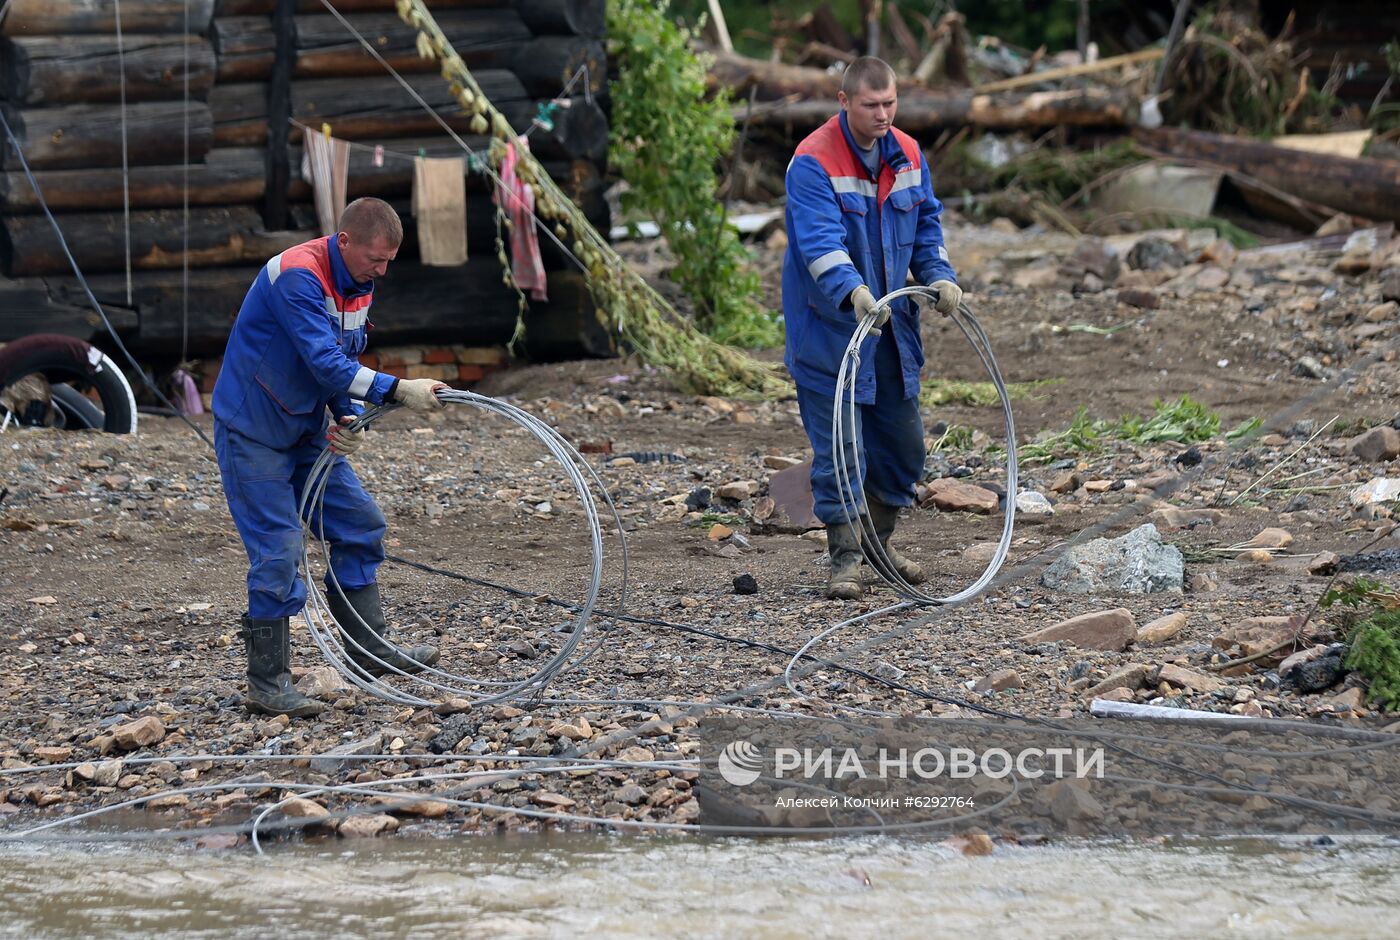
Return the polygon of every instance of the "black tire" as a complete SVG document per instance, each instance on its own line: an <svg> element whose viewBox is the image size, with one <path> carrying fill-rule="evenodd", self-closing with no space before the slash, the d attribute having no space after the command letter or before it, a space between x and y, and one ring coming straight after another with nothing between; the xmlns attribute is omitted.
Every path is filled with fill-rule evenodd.
<svg viewBox="0 0 1400 940"><path fill-rule="evenodd" d="M65 429L103 429L105 422L105 414L87 396L72 386L64 384L52 384L51 389L53 404L61 413Z"/></svg>
<svg viewBox="0 0 1400 940"><path fill-rule="evenodd" d="M96 347L75 338L54 334L37 334L14 341L0 348L0 389L27 375L41 373L54 386L69 382L92 385L102 401L102 430L113 433L135 433L137 428L137 408L131 387L117 365ZM62 401L55 401L62 409Z"/></svg>

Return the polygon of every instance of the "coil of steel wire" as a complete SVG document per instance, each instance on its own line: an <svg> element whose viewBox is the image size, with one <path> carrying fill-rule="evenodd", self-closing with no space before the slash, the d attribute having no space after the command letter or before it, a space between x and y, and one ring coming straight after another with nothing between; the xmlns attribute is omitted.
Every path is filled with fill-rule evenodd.
<svg viewBox="0 0 1400 940"><path fill-rule="evenodd" d="M589 486L590 480L602 495L622 540L622 574L618 611L625 606L627 587L627 550L621 522L607 490L593 468L557 431L530 413L510 403L466 391L440 389L437 397L447 406L466 406L505 418L536 438L565 472L582 508L587 528L590 556L588 588L559 649L529 676L504 680L458 674L441 667L427 667L415 675L402 671L357 643L335 619L321 585L311 578L313 552L318 548L326 567L329 590L344 593L330 564L330 545L316 535L330 470L337 457L330 449L324 451L313 466L302 492L299 508L304 523L303 564L308 592L305 616L314 641L329 663L351 684L378 697L403 704L426 705L453 698L463 698L479 706L539 696L555 676L595 652L602 636L585 649L584 638L593 638L599 633L590 623L604 580L604 542L598 502ZM351 431L366 428L399 406L372 406L348 426ZM373 676L354 661L358 658L384 668L383 676Z"/></svg>

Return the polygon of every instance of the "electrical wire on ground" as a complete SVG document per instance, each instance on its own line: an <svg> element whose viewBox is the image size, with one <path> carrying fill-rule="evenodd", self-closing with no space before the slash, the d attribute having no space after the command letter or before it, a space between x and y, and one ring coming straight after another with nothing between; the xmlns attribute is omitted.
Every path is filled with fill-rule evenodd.
<svg viewBox="0 0 1400 940"><path fill-rule="evenodd" d="M346 763L388 760L407 764L460 763L517 763L524 767L401 774L392 779L344 784L325 784L246 777L152 793L0 835L0 842L56 841L43 833L145 805L159 799L250 788L280 790L285 795L260 810L248 823L146 832L91 831L57 841L148 841L152 839L189 839L222 832L246 833L260 854L259 830L312 827L356 815L381 813L425 801L488 813L522 816L548 822L640 830L739 835L774 834L773 825L713 824L609 817L464 799L459 795L521 776L558 773L577 774L603 770L642 770L715 774L718 770L696 760L678 759L628 761L576 755L480 754L383 754L341 755L331 752L323 754L181 755L126 759L132 765L161 763L186 764L306 761L324 758ZM1211 797L1243 792L1303 808L1363 821L1396 825L1396 814L1318 800L1222 780L1214 787L1111 774L1103 778L1117 783L1142 784ZM877 816L873 824L784 825L778 830L787 835L818 834L908 833L941 829L986 815L1007 805L1023 787L1015 780L1012 791L972 812L928 820L890 823ZM381 802L317 816L268 823L268 817L294 797L311 798L324 795L379 798ZM77 762L0 771L0 778L30 773L57 772L82 766ZM719 706L791 721L812 720L813 716L738 706ZM1321 749L1316 754L1354 753L1400 742L1372 742L1358 747ZM401 792L385 788L455 783L449 790ZM1159 740L1149 735L1114 731L1104 737L1148 742ZM1223 745L1195 744L1199 747L1233 753L1277 754ZM782 783L825 795L832 792L817 784L785 779ZM853 731L876 732L878 727L841 720ZM577 700L579 704L611 704L614 700ZM946 728L950 722L941 718L935 725Z"/></svg>
<svg viewBox="0 0 1400 940"><path fill-rule="evenodd" d="M575 609L576 616L560 647L538 670L523 679L506 681L472 677L429 666L412 676L364 647L335 618L326 595L310 576L312 544L318 545L327 570L328 591L336 592L343 601L345 595L331 564L331 547L320 524L326 488L337 455L326 448L312 467L300 498L299 513L306 522L302 567L308 583L308 601L304 612L314 641L329 663L353 685L378 697L403 704L428 705L444 697L461 697L481 706L509 700L536 698L564 670L597 650L601 636L584 655L577 654L581 643L590 630L590 620L602 589L604 556L602 527L597 503L590 488L590 481L604 497L621 543L622 565L618 610L625 608L628 586L628 551L622 523L610 494L594 469L572 445L546 423L518 406L468 391L446 390L439 390L438 399L449 406L463 405L506 418L535 437L566 472L585 516L590 550L589 580L584 602ZM373 406L347 426L353 432L366 428L397 406ZM362 630L369 626L360 620Z"/></svg>
<svg viewBox="0 0 1400 940"><path fill-rule="evenodd" d="M985 331L965 303L948 315L967 339L995 387L1002 407L1007 445L1005 510L1001 535L993 555L981 575L965 588L942 598L919 590L898 573L868 514L858 509L864 503L861 428L855 388L861 365L861 349L871 337L880 335L875 325L879 310L905 297L937 304L938 292L930 287L912 286L893 291L878 300L874 311L859 320L838 367L831 431L833 465L847 523L860 527L860 544L866 563L907 602L843 621L816 633L797 651L784 670L784 682L792 693L805 697L794 682L793 669L815 644L850 626L917 606L940 606L960 604L980 594L992 581L1008 555L1014 530L1016 496L1018 492L1018 466L1014 417L1009 393Z"/></svg>

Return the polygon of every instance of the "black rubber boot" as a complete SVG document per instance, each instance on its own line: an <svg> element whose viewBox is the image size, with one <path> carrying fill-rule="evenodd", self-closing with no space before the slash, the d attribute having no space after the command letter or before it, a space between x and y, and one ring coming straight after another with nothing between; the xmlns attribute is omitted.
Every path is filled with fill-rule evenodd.
<svg viewBox="0 0 1400 940"><path fill-rule="evenodd" d="M253 618L246 615L241 619L247 657L248 692L244 702L249 711L270 714L284 714L294 718L310 717L322 712L322 704L300 694L293 685L289 669L290 655L289 618Z"/></svg>
<svg viewBox="0 0 1400 940"><path fill-rule="evenodd" d="M827 537L831 566L831 571L825 595L830 599L855 600L861 598L863 591L860 575L860 566L863 558L860 543L860 532L857 524L841 523L827 525Z"/></svg>
<svg viewBox="0 0 1400 940"><path fill-rule="evenodd" d="M925 575L920 565L890 546L890 540L897 524L899 508L885 504L867 497L867 511L880 544L884 550L885 555L899 576L910 585L921 584L925 579ZM873 567L882 568L878 557L871 558Z"/></svg>
<svg viewBox="0 0 1400 940"><path fill-rule="evenodd" d="M376 583L363 588L344 591L344 597L335 589L328 590L327 597L331 612L349 639L345 645L352 661L371 676L379 676L397 671L412 674L436 663L439 657L438 650L432 646L424 645L402 650L383 639L387 629L379 590ZM355 644L382 661L367 656Z"/></svg>

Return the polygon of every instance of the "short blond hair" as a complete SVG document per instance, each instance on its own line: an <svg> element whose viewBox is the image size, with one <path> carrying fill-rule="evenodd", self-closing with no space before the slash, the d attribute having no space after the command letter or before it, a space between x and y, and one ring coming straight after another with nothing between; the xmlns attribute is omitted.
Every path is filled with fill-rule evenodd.
<svg viewBox="0 0 1400 940"><path fill-rule="evenodd" d="M399 215L386 201L373 197L362 197L351 202L343 212L339 222L339 230L348 235L351 241L362 244L369 243L381 237L392 246L399 246L403 239L403 226Z"/></svg>
<svg viewBox="0 0 1400 940"><path fill-rule="evenodd" d="M868 56L858 58L847 67L843 74L841 90L849 98L862 90L882 90L896 85L896 73L890 65L880 58Z"/></svg>

